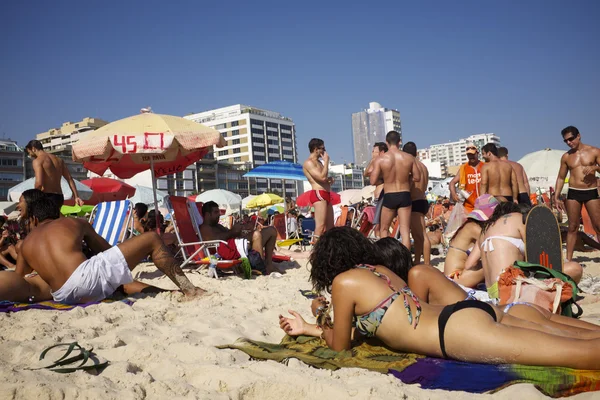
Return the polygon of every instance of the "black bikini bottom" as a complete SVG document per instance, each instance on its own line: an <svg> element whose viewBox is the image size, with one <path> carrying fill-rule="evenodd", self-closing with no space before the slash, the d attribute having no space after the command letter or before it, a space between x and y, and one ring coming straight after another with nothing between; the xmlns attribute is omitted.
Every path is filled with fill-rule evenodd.
<svg viewBox="0 0 600 400"><path fill-rule="evenodd" d="M446 325L451 315L461 310L468 308L475 308L480 309L488 313L493 318L495 322L497 321L496 314L493 307L489 304L476 300L464 300L454 304L445 306L441 312L438 319L439 335L440 346L443 358L448 358L445 349L444 333Z"/></svg>

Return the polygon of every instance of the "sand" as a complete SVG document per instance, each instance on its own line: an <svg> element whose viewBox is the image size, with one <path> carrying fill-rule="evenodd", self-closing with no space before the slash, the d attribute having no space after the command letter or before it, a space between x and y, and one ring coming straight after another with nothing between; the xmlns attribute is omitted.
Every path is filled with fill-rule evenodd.
<svg viewBox="0 0 600 400"><path fill-rule="evenodd" d="M194 284L210 290L211 295L199 300L180 303L180 293L162 293L157 295L137 296L133 307L122 303L102 304L65 312L32 310L0 316L0 399L274 399L281 400L326 398L331 399L469 399L490 396L437 390L423 390L417 385L405 385L392 376L360 369L320 370L292 359L287 366L273 361L251 361L247 355L238 350L218 350L214 346L231 343L240 337L278 343L284 335L278 326L278 315L292 308L308 318L310 301L300 294L299 289L310 289L306 259L298 258L296 264L286 262L287 272L282 278L259 277L250 281L235 277L217 280L209 278L202 272L187 273ZM97 353L110 361L110 365L98 376L80 371L70 374L60 374L44 370L31 371L24 368L34 365L42 349L55 343L77 341L84 346L92 346ZM600 294L600 252L576 254L586 266L583 287ZM165 288L175 287L150 264L142 264L135 269L134 276L143 281ZM518 384L505 389L494 396L499 399L530 398L544 398L532 385ZM585 320L600 322L600 303L597 295L587 295L583 302ZM598 398L598 392L574 396L579 399Z"/></svg>

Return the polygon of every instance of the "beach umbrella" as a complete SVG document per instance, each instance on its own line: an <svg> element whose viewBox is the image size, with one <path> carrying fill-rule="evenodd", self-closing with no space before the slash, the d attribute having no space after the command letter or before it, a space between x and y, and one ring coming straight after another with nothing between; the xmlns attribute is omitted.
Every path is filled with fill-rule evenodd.
<svg viewBox="0 0 600 400"><path fill-rule="evenodd" d="M301 181L307 181L307 179L300 164L287 161L274 161L258 166L242 176L244 177L280 179L282 180L283 196L285 197L286 193L285 186L286 180Z"/></svg>
<svg viewBox="0 0 600 400"><path fill-rule="evenodd" d="M254 195L248 195L242 199L242 208L247 208L247 206L248 202L252 200L254 198L258 196Z"/></svg>
<svg viewBox="0 0 600 400"><path fill-rule="evenodd" d="M212 189L195 196L191 196L195 202L200 202L205 203L209 201L213 201L217 203L220 209L226 210L226 215L229 215L235 212L241 212L242 202L241 196L235 193L226 190L220 189Z"/></svg>
<svg viewBox="0 0 600 400"><path fill-rule="evenodd" d="M297 206L301 207L305 207L312 206L313 203L311 202L310 197L311 191L308 191L299 196L296 200L296 202ZM330 192L330 204L333 205L340 204L341 200L340 195L334 192Z"/></svg>
<svg viewBox="0 0 600 400"><path fill-rule="evenodd" d="M339 193L341 199L340 202L341 205L348 205L355 204L361 202L363 198L362 195L362 190L360 189L348 189Z"/></svg>
<svg viewBox="0 0 600 400"><path fill-rule="evenodd" d="M451 177L443 180L438 183L439 184L434 185L430 193L436 196L441 197L450 197L450 192L449 185L450 181L455 177Z"/></svg>
<svg viewBox="0 0 600 400"><path fill-rule="evenodd" d="M153 190L156 191L156 177L182 172L188 166L198 161L208 153L214 145L222 146L226 143L219 131L180 117L152 113L149 109L142 109L140 114L119 120L106 125L90 133L83 139L73 144L72 152L73 160L82 162L87 169L101 176L108 168L116 176L123 179L130 178L140 172L151 169ZM158 209L158 201L155 193L154 198L155 209Z"/></svg>
<svg viewBox="0 0 600 400"><path fill-rule="evenodd" d="M148 205L154 205L154 194L156 191L157 202L160 207L163 202L164 197L168 196L168 193L163 191L158 190L154 191L152 188L138 185L133 185L136 190L135 194L128 199L133 203L131 204L142 203Z"/></svg>
<svg viewBox="0 0 600 400"><path fill-rule="evenodd" d="M259 195L252 199L248 202L246 207L250 209L253 208L258 208L278 204L276 203L281 203L285 200L282 197L272 193L266 193Z"/></svg>
<svg viewBox="0 0 600 400"><path fill-rule="evenodd" d="M136 188L122 181L114 179L102 177L98 177L81 181L81 183L89 187L93 190L93 194L91 198L85 202L88 204L97 204L101 202L124 200L134 195L136 191Z"/></svg>
<svg viewBox="0 0 600 400"><path fill-rule="evenodd" d="M376 187L375 185L366 185L361 191L361 195L364 200L367 200L373 198Z"/></svg>
<svg viewBox="0 0 600 400"><path fill-rule="evenodd" d="M30 178L8 190L8 200L11 201L18 202L20 197L23 192L30 189L34 189L35 183L35 178ZM74 179L75 186L78 192L79 196L82 200L88 200L92 196L93 192L89 187ZM61 176L61 189L65 199L65 204L74 204L73 194L66 179Z"/></svg>
<svg viewBox="0 0 600 400"><path fill-rule="evenodd" d="M18 203L17 202L9 201L0 201L0 215L8 215L15 210Z"/></svg>
<svg viewBox="0 0 600 400"><path fill-rule="evenodd" d="M281 214L285 212L285 208L284 204L278 204L274 205L262 208L259 212L259 215L264 218L268 215L272 215L276 212L278 212Z"/></svg>
<svg viewBox="0 0 600 400"><path fill-rule="evenodd" d="M527 154L517 162L523 166L528 178L532 193L539 190L544 191L548 191L551 187L554 188L560 167L560 161L564 151L547 148L546 149ZM566 193L568 189L568 185L564 185L562 193Z"/></svg>

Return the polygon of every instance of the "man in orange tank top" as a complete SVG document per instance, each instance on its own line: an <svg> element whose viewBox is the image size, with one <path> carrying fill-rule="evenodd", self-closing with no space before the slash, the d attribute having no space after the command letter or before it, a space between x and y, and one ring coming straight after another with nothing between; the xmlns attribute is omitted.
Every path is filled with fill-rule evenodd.
<svg viewBox="0 0 600 400"><path fill-rule="evenodd" d="M466 153L469 161L461 166L457 174L449 184L449 187L452 199L456 202L461 201L465 196L460 197L457 193L456 184L459 183L459 192L469 196L464 201L464 205L466 213L473 212L475 201L480 195L481 173L481 169L484 163L478 159L478 148L472 143L467 143L466 148Z"/></svg>

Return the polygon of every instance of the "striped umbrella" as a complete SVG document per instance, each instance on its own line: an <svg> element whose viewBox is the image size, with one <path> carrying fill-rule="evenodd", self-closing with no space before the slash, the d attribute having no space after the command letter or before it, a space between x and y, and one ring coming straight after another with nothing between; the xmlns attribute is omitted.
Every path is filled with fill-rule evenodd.
<svg viewBox="0 0 600 400"><path fill-rule="evenodd" d="M265 178L288 180L306 181L307 179L305 176L301 165L287 161L274 161L258 166L242 176L244 177Z"/></svg>

